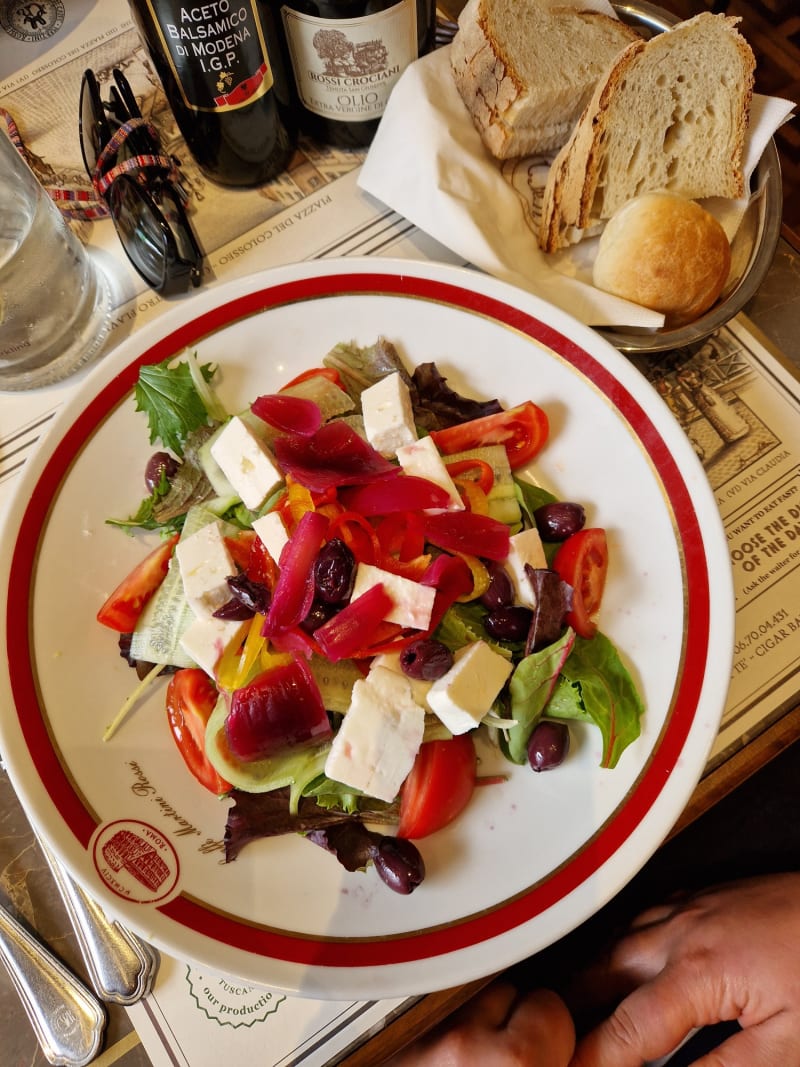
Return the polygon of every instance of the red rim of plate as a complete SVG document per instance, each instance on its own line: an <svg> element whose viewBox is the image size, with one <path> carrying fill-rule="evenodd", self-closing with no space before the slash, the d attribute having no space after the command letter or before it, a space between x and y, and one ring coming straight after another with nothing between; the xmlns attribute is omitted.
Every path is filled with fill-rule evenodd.
<svg viewBox="0 0 800 1067"><path fill-rule="evenodd" d="M709 576L699 521L689 491L669 448L641 405L600 361L543 321L500 300L448 282L377 272L313 276L266 287L222 304L166 335L127 365L86 406L56 446L30 495L12 556L7 607L7 647L11 685L20 729L34 766L55 807L86 850L99 825L76 792L50 741L44 709L40 705L34 674L30 626L19 626L19 620L28 616L38 551L52 500L58 494L76 453L83 448L102 419L134 389L140 366L161 361L239 319L291 303L335 295L368 294L424 298L493 319L549 347L595 385L627 421L652 462L671 505L684 562L686 587L685 658L668 724L635 787L600 832L564 866L527 891L495 908L443 927L368 941L327 937L321 940L263 928L205 907L201 901L180 895L157 907L172 922L229 947L296 964L338 967L380 966L410 962L461 950L511 931L555 905L603 866L637 828L660 794L685 747L703 686L708 653L710 610Z"/></svg>

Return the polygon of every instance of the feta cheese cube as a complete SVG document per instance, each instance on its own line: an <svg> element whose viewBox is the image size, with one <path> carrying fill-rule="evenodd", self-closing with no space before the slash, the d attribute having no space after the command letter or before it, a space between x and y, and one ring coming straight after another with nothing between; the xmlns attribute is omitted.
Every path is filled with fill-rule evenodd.
<svg viewBox="0 0 800 1067"><path fill-rule="evenodd" d="M420 439L412 444L397 449L397 459L405 473L429 480L443 488L448 492L450 500L446 510L464 510L464 504L458 491L432 438L428 436Z"/></svg>
<svg viewBox="0 0 800 1067"><path fill-rule="evenodd" d="M478 726L491 707L511 673L512 664L483 641L477 641L455 652L455 664L448 672L432 684L427 697L428 703L443 724L454 734L464 733Z"/></svg>
<svg viewBox="0 0 800 1067"><path fill-rule="evenodd" d="M180 645L185 653L212 678L216 678L216 666L228 646L239 640L247 624L246 622L207 618L195 618L180 637Z"/></svg>
<svg viewBox="0 0 800 1067"><path fill-rule="evenodd" d="M210 618L216 610L229 600L231 595L226 579L238 571L226 545L222 527L218 521L202 527L194 533L178 542L175 552L179 564L184 593L189 604L196 616Z"/></svg>
<svg viewBox="0 0 800 1067"><path fill-rule="evenodd" d="M365 433L370 444L384 456L393 456L399 447L415 441L417 437L409 391L399 373L395 372L384 377L363 391L361 395L361 401Z"/></svg>
<svg viewBox="0 0 800 1067"><path fill-rule="evenodd" d="M264 545L273 561L279 563L282 550L288 541L289 537L280 515L276 512L270 512L252 521L252 526L260 540Z"/></svg>
<svg viewBox="0 0 800 1067"><path fill-rule="evenodd" d="M330 778L368 795L387 802L394 800L412 767L423 737L425 712L413 699L408 681L405 677L383 667L374 667L366 678L355 682L350 706L332 743L325 765L325 774Z"/></svg>
<svg viewBox="0 0 800 1067"><path fill-rule="evenodd" d="M210 450L212 456L246 507L252 510L259 508L269 494L283 479L270 451L239 416L233 416L212 444Z"/></svg>
<svg viewBox="0 0 800 1067"><path fill-rule="evenodd" d="M393 605L384 620L401 626L424 630L429 626L436 591L433 587L425 586L411 579L394 574L369 564L358 563L351 600L354 600L378 584L382 584L386 593L392 599Z"/></svg>
<svg viewBox="0 0 800 1067"><path fill-rule="evenodd" d="M509 553L503 563L505 569L511 579L514 589L516 602L533 610L536 606L536 597L532 586L525 572L525 563L536 569L548 568L547 562L539 533L535 526L511 536Z"/></svg>

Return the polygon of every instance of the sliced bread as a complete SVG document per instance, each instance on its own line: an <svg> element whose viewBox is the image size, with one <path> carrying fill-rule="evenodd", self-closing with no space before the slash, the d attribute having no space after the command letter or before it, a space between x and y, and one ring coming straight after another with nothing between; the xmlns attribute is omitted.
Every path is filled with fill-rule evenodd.
<svg viewBox="0 0 800 1067"><path fill-rule="evenodd" d="M628 201L647 192L665 190L692 200L712 196L738 198L744 195L743 154L753 88L755 61L751 48L735 28L739 19L705 12L645 42L632 43L622 52L605 78L597 86L576 127L551 166L545 188L539 244L548 253L579 240L586 231L594 232Z"/></svg>
<svg viewBox="0 0 800 1067"><path fill-rule="evenodd" d="M553 153L565 142L599 78L625 46L640 37L632 28L611 16L550 0L469 0L459 16L459 28L450 48L450 60L455 82L487 149L498 159Z"/></svg>

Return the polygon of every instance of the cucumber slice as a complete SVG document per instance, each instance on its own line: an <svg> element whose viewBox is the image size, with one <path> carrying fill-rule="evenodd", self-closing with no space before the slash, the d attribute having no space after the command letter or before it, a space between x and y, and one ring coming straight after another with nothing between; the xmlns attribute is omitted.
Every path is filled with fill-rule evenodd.
<svg viewBox="0 0 800 1067"><path fill-rule="evenodd" d="M313 654L309 661L309 667L319 689L325 708L329 711L343 714L347 712L351 704L353 684L364 676L352 660L333 662Z"/></svg>
<svg viewBox="0 0 800 1067"><path fill-rule="evenodd" d="M215 431L202 445L198 451L198 460L215 493L221 498L238 497L234 489L211 453L211 448L228 422L219 426Z"/></svg>
<svg viewBox="0 0 800 1067"><path fill-rule="evenodd" d="M181 648L180 639L195 617L184 595L182 577L177 562L174 558L165 578L154 595L147 603L137 623L131 642L131 657L144 662L169 665L181 668L196 666ZM219 521L213 509L203 505L191 507L187 513L181 536L184 539L211 522ZM226 532L235 533L235 528L225 523Z"/></svg>
<svg viewBox="0 0 800 1067"><path fill-rule="evenodd" d="M470 459L478 459L486 463L492 468L494 481L487 498L489 513L492 517L513 527L521 523L522 515L516 495L514 480L505 449L502 445L487 445L446 456L447 463Z"/></svg>

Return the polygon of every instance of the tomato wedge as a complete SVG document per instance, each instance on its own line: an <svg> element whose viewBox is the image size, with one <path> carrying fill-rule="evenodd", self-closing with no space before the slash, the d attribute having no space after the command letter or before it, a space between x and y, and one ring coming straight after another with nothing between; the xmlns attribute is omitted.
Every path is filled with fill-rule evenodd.
<svg viewBox="0 0 800 1067"><path fill-rule="evenodd" d="M316 367L303 372L282 387L285 390L303 383L315 377L322 377L333 383L344 391L344 385L338 371L334 368L320 367Z"/></svg>
<svg viewBox="0 0 800 1067"><path fill-rule="evenodd" d="M178 540L178 535L174 535L155 549L137 565L109 596L98 612L96 618L102 624L120 633L129 633L133 631L144 607L156 591L167 574L174 547Z"/></svg>
<svg viewBox="0 0 800 1067"><path fill-rule="evenodd" d="M461 734L450 739L425 742L420 748L411 771L404 783L401 793L398 837L416 839L430 835L453 821L469 803L475 786L477 762L473 740L470 734Z"/></svg>
<svg viewBox="0 0 800 1067"><path fill-rule="evenodd" d="M573 590L572 608L566 615L566 622L583 638L591 638L597 633L597 624L594 618L599 610L606 581L608 565L608 550L605 530L598 528L589 528L577 532L569 537L560 547L553 560L552 567Z"/></svg>
<svg viewBox="0 0 800 1067"><path fill-rule="evenodd" d="M501 444L505 447L511 468L515 469L526 464L541 450L549 435L549 422L546 413L530 400L516 407L440 430L431 431L430 435L440 453L447 455L495 444Z"/></svg>
<svg viewBox="0 0 800 1067"><path fill-rule="evenodd" d="M205 754L205 731L208 720L217 702L218 694L216 687L204 671L198 668L184 668L173 674L167 689L166 703L167 717L173 738L189 771L205 788L217 795L227 793L232 787L211 765Z"/></svg>

